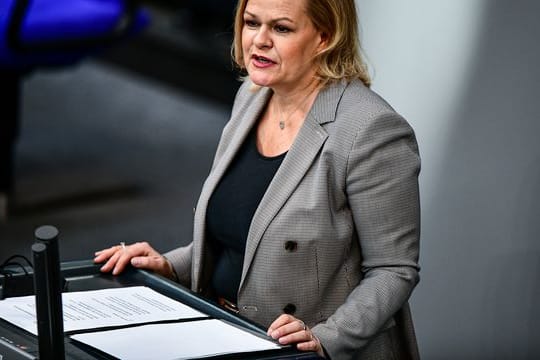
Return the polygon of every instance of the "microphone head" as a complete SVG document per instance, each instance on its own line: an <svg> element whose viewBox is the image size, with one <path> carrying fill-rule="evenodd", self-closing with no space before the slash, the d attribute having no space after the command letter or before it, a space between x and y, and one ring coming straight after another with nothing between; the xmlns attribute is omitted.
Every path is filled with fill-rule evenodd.
<svg viewBox="0 0 540 360"><path fill-rule="evenodd" d="M59 233L58 229L56 227L49 225L44 225L42 226L41 226L35 230L35 236L36 240L41 241L50 241L55 239L58 237Z"/></svg>

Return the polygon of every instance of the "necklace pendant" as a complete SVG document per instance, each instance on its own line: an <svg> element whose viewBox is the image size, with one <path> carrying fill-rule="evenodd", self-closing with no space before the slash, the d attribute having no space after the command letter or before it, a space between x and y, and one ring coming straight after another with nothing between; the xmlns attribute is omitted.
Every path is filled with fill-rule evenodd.
<svg viewBox="0 0 540 360"><path fill-rule="evenodd" d="M285 124L283 120L282 119L279 123L279 126L282 131L285 127Z"/></svg>

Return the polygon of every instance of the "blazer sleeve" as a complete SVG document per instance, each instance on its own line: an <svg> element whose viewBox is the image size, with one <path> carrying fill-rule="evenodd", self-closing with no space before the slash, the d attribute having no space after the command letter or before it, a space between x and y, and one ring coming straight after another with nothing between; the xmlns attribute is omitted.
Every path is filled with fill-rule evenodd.
<svg viewBox="0 0 540 360"><path fill-rule="evenodd" d="M192 249L193 245L192 241L189 245L182 247L177 248L170 251L164 254L165 258L169 260L175 272L177 277L177 281L181 284L187 287L191 287L191 278L192 256Z"/></svg>
<svg viewBox="0 0 540 360"><path fill-rule="evenodd" d="M361 263L362 279L349 295L344 303L323 323L317 325L312 329L332 359L349 358L366 344L391 321L392 317L406 302L419 279L418 270L420 215L418 180L420 161L417 145L413 130L403 118L395 113L384 113L360 125L347 160L346 190L362 255Z"/></svg>

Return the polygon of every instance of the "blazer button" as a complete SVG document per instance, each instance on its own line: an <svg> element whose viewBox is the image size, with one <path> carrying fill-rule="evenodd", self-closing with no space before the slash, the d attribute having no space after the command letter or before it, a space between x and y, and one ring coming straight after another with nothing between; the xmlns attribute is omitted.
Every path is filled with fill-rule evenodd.
<svg viewBox="0 0 540 360"><path fill-rule="evenodd" d="M284 246L285 250L291 252L293 252L297 250L297 242L293 241L287 241Z"/></svg>
<svg viewBox="0 0 540 360"><path fill-rule="evenodd" d="M290 303L287 303L283 309L283 312L286 314L293 315L296 311L296 306L294 304Z"/></svg>

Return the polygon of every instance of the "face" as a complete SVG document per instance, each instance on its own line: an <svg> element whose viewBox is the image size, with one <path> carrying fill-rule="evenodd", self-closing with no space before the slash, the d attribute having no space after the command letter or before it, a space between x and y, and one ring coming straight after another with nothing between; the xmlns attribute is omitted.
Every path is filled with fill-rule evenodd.
<svg viewBox="0 0 540 360"><path fill-rule="evenodd" d="M242 46L244 62L250 79L257 85L270 87L276 90L292 90L296 87L302 87L311 82L316 72L316 68L313 58L324 46L323 36L314 26L305 11L305 0L248 0L244 15L244 22L242 32Z"/></svg>

